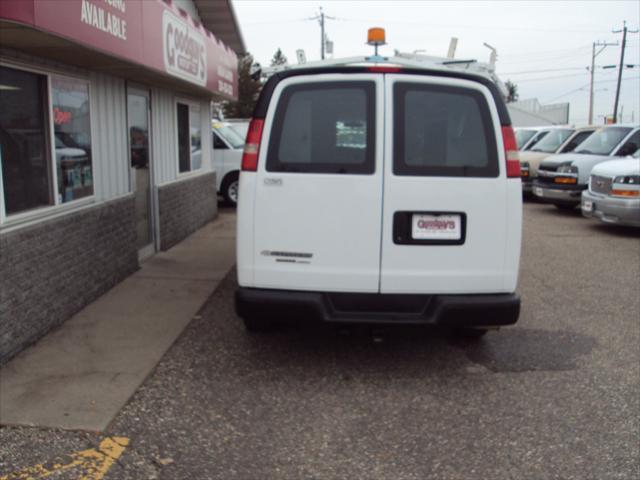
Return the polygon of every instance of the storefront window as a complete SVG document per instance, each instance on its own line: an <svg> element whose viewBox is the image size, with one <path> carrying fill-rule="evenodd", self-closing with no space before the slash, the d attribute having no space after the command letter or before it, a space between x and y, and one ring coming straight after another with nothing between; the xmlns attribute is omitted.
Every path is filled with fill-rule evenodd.
<svg viewBox="0 0 640 480"><path fill-rule="evenodd" d="M55 141L55 152L57 173L59 201L62 203L93 195L93 178L91 158L90 113L88 83L81 80L54 76L51 80L52 106Z"/></svg>
<svg viewBox="0 0 640 480"><path fill-rule="evenodd" d="M53 198L51 191L51 167L48 143L47 98L47 76L0 66L0 142L0 162L2 166L2 176L6 214L12 214L52 204Z"/></svg>
<svg viewBox="0 0 640 480"><path fill-rule="evenodd" d="M202 165L201 135L201 125L202 125L199 106L190 105L182 103L177 103L177 110L178 142L179 170L180 173L187 172L200 169Z"/></svg>
<svg viewBox="0 0 640 480"><path fill-rule="evenodd" d="M3 201L0 205L0 213L8 216L46 206L56 205L93 195L93 179L91 149L89 92L89 83L80 79L44 74L6 66L0 66L0 155Z"/></svg>
<svg viewBox="0 0 640 480"><path fill-rule="evenodd" d="M201 145L201 127L200 108L198 107L190 106L190 135L191 157L191 162L192 170L196 170L200 169L202 164Z"/></svg>

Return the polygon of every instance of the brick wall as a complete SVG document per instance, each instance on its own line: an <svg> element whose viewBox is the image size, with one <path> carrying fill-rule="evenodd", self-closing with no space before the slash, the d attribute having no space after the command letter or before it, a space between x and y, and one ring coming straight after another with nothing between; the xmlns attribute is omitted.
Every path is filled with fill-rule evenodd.
<svg viewBox="0 0 640 480"><path fill-rule="evenodd" d="M4 363L11 357L69 318L133 272L138 268L136 241L134 196L123 198L16 230L0 234L0 364Z"/></svg>
<svg viewBox="0 0 640 480"><path fill-rule="evenodd" d="M167 250L216 217L217 211L216 174L212 172L205 174L186 178L170 184L158 187L159 222L160 228L160 250Z"/></svg>

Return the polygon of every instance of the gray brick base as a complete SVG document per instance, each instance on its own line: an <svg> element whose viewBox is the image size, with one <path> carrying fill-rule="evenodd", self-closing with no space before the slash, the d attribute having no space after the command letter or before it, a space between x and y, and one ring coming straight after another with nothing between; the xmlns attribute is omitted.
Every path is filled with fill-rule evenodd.
<svg viewBox="0 0 640 480"><path fill-rule="evenodd" d="M190 177L158 188L159 221L160 229L160 250L167 250L210 221L217 217L217 200L215 171L207 174Z"/></svg>
<svg viewBox="0 0 640 480"><path fill-rule="evenodd" d="M16 230L0 234L0 364L4 363L14 355L41 337L54 327L58 326L133 272L138 268L136 241L134 196L123 198Z"/></svg>

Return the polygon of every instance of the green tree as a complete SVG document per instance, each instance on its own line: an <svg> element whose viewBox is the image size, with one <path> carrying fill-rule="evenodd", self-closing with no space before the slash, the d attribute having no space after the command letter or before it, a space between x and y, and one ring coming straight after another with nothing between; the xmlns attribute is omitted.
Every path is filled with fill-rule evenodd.
<svg viewBox="0 0 640 480"><path fill-rule="evenodd" d="M284 65L288 63L288 59L287 58L282 52L280 48L278 48L271 60L271 66L273 66Z"/></svg>
<svg viewBox="0 0 640 480"><path fill-rule="evenodd" d="M232 118L250 118L253 114L254 108L258 98L262 85L260 81L251 78L250 70L254 60L251 54L248 53L238 57L238 101L228 101L223 104L223 110L225 117Z"/></svg>
<svg viewBox="0 0 640 480"><path fill-rule="evenodd" d="M507 92L506 102L509 103L515 102L518 100L519 96L518 89L517 85L509 80L508 80L505 84L508 94Z"/></svg>

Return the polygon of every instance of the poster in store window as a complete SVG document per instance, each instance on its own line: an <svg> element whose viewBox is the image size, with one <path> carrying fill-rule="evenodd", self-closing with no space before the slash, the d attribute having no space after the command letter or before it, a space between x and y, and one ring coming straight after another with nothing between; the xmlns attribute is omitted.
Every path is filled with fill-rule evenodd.
<svg viewBox="0 0 640 480"><path fill-rule="evenodd" d="M81 79L54 76L51 80L52 104L52 110L55 140L55 151L58 185L58 194L62 203L93 195L93 181L91 155L90 117L89 94L89 83Z"/></svg>

